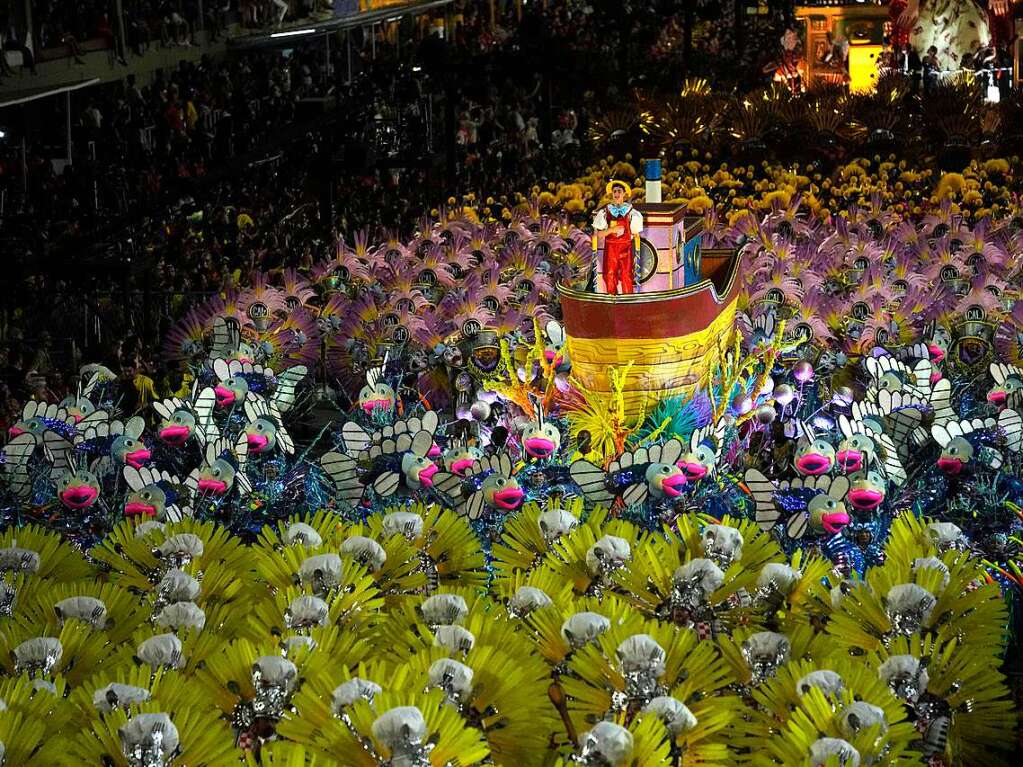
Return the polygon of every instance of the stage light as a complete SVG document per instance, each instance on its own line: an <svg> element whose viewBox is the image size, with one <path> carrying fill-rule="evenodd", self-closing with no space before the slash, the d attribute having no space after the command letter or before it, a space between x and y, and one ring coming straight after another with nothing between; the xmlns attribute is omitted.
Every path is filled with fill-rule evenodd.
<svg viewBox="0 0 1023 767"><path fill-rule="evenodd" d="M304 29L300 30L293 30L273 33L269 36L272 38L279 38L295 36L312 34L316 32L316 29Z"/></svg>
<svg viewBox="0 0 1023 767"><path fill-rule="evenodd" d="M422 67L417 65L412 67L412 72L417 73L421 71Z"/></svg>
<svg viewBox="0 0 1023 767"><path fill-rule="evenodd" d="M878 66L882 50L882 45L858 44L853 43L849 49L849 59L850 91L854 93L871 93L876 89L878 73Z"/></svg>
<svg viewBox="0 0 1023 767"><path fill-rule="evenodd" d="M5 130L1 129L0 130L0 140L1 140L5 139L7 134L6 134Z"/></svg>

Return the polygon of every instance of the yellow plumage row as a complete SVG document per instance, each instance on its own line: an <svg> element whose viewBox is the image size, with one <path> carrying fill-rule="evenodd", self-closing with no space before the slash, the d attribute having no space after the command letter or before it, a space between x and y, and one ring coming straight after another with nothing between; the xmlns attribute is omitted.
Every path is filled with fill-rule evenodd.
<svg viewBox="0 0 1023 767"><path fill-rule="evenodd" d="M3 535L5 578L15 594L9 615L0 619L0 738L9 765L219 766L224 765L637 765L948 764L1009 763L1015 717L999 667L1007 627L1006 605L979 562L931 537L924 521L900 518L892 531L886 562L858 582L843 582L826 561L799 553L790 559L751 522L682 516L672 527L650 534L597 508L584 519L580 503L527 505L493 544L491 569L466 519L420 505L354 524L324 512L266 529L248 546L211 523L182 522L148 530L125 522L87 556L33 526Z"/></svg>

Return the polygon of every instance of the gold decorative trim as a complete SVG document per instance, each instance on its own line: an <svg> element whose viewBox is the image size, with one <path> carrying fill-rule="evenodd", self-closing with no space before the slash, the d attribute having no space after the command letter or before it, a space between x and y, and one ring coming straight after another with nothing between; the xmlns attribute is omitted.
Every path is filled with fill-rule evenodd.
<svg viewBox="0 0 1023 767"><path fill-rule="evenodd" d="M585 388L598 393L608 393L612 388L607 374L610 368L623 368L632 362L625 385L626 392L640 393L647 392L654 396L665 396L667 390L695 387L730 349L734 338L734 320L738 301L733 299L710 325L699 331L682 336L663 339L581 339L567 336L566 345L573 368L573 374Z"/></svg>

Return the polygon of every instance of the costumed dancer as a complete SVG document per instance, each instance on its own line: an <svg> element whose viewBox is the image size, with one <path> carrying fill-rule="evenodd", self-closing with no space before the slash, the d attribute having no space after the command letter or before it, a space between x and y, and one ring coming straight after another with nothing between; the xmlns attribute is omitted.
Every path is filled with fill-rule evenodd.
<svg viewBox="0 0 1023 767"><path fill-rule="evenodd" d="M908 47L912 30L912 22L916 22L912 11L908 12L909 0L892 0L889 4L889 21L890 25L889 42L892 48L899 52L905 51Z"/></svg>
<svg viewBox="0 0 1023 767"><path fill-rule="evenodd" d="M773 82L781 83L790 90L792 94L797 95L805 91L806 75L805 77L806 62L800 49L801 43L798 34L793 30L787 27L781 39L781 50L778 60L767 65L764 72L771 73Z"/></svg>
<svg viewBox="0 0 1023 767"><path fill-rule="evenodd" d="M639 234L643 227L643 216L628 202L631 192L630 186L621 181L613 180L607 184L607 193L612 201L597 210L593 220L594 236L592 242L595 255L600 241L604 242L604 250L602 271L607 294L628 294L634 292L634 272L635 256L639 246ZM590 286L595 289L595 278Z"/></svg>

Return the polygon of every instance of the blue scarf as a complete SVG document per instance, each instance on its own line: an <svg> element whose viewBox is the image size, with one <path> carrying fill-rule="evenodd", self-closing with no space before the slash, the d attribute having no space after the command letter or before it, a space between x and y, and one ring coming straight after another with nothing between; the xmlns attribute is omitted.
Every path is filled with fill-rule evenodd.
<svg viewBox="0 0 1023 767"><path fill-rule="evenodd" d="M613 204L609 204L608 209L613 217L618 218L625 216L628 212L630 208L630 204L626 203L619 205Z"/></svg>

